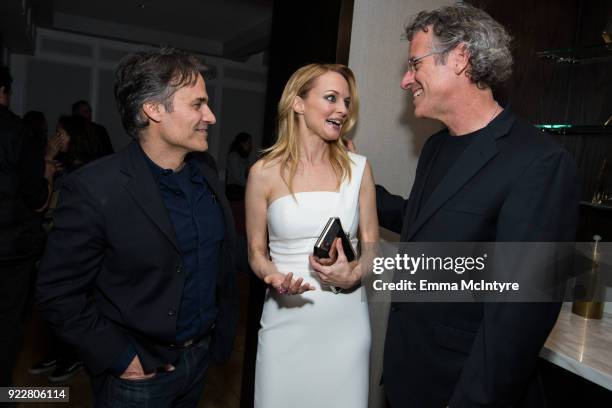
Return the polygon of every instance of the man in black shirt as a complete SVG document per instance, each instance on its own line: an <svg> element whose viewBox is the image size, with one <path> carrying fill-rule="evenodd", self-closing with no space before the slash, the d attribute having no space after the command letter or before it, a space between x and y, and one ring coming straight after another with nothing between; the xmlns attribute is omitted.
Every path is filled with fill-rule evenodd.
<svg viewBox="0 0 612 408"><path fill-rule="evenodd" d="M238 312L234 262L234 228L230 208L214 170L201 155L208 147L208 128L217 120L208 106L208 96L198 60L191 55L172 49L129 54L120 63L116 73L115 96L126 132L135 139L126 149L81 168L65 178L37 284L39 309L64 341L75 345L92 379L96 407L114 407L118 405L167 407L174 406L194 407L198 404L210 360L220 361L228 358L232 349Z"/></svg>
<svg viewBox="0 0 612 408"><path fill-rule="evenodd" d="M454 5L420 13L407 25L406 34L410 42L407 71L400 86L413 98L415 116L440 120L447 128L430 137L421 152L410 197L407 201L377 186L377 204L381 225L401 234L401 242L573 242L577 223L578 195L575 164L569 154L553 141L497 103L490 88L509 77L513 58L508 47L510 39L503 27L482 10L466 5ZM535 368L539 352L555 322L560 308L560 303L433 303L393 303L390 310L384 356L383 379L386 394L391 407L541 407L543 397Z"/></svg>

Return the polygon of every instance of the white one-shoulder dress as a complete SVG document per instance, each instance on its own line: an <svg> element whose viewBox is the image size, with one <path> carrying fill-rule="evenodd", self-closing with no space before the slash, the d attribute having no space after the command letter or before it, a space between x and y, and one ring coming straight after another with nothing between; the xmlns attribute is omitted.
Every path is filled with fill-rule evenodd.
<svg viewBox="0 0 612 408"><path fill-rule="evenodd" d="M333 216L340 217L343 227L349 233L355 249L359 217L359 192L366 161L365 157L350 153L352 164L352 179L341 184L339 192L300 192L279 198L270 204L267 214L270 256L281 273L293 272L296 279L301 277L317 289L297 296L280 295L274 290L267 290L258 341L255 387L255 408L356 408L367 407L369 370L369 357L371 336L368 308L362 288L346 293L334 294L328 286L320 283L308 260L316 240L329 218Z"/></svg>

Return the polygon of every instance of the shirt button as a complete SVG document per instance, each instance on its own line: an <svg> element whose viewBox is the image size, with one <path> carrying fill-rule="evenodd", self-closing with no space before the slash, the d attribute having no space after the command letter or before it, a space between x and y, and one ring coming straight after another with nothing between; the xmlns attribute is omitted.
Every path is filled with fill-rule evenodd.
<svg viewBox="0 0 612 408"><path fill-rule="evenodd" d="M171 309L168 310L168 316L170 316L171 317L175 315L175 310L171 308Z"/></svg>
<svg viewBox="0 0 612 408"><path fill-rule="evenodd" d="M393 305L392 305L390 309L391 312L396 312L397 310L397 306Z"/></svg>
<svg viewBox="0 0 612 408"><path fill-rule="evenodd" d="M175 190L175 194L178 196L181 196L182 195L182 191L178 190Z"/></svg>
<svg viewBox="0 0 612 408"><path fill-rule="evenodd" d="M181 273L183 272L183 267L182 265L178 265L176 268L176 273L180 274Z"/></svg>

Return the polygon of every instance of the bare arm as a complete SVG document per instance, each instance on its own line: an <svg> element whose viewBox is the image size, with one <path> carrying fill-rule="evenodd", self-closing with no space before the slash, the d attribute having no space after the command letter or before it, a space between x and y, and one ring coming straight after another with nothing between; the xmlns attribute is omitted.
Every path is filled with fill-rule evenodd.
<svg viewBox="0 0 612 408"><path fill-rule="evenodd" d="M255 274L267 284L271 285L281 293L286 294L297 294L313 289L309 284L302 285L303 278L293 281L292 273L282 274L271 261L268 252L267 211L268 199L270 188L269 176L261 160L252 166L248 177L245 197L246 217L246 226L248 245L248 256L250 265Z"/></svg>
<svg viewBox="0 0 612 408"><path fill-rule="evenodd" d="M356 272L362 282L372 264L372 259L378 255L379 233L379 226L376 201L376 188L370 163L367 162L360 190L360 261Z"/></svg>
<svg viewBox="0 0 612 408"><path fill-rule="evenodd" d="M248 257L251 268L260 279L264 280L265 276L269 274L278 272L275 266L269 259L267 236L267 192L268 188L264 174L262 161L258 161L250 170L245 194L246 228L248 244Z"/></svg>
<svg viewBox="0 0 612 408"><path fill-rule="evenodd" d="M360 241L362 244L377 244L379 240L379 228L376 203L376 191L371 166L369 162L367 162L361 184L359 197L360 205L359 217L360 233Z"/></svg>

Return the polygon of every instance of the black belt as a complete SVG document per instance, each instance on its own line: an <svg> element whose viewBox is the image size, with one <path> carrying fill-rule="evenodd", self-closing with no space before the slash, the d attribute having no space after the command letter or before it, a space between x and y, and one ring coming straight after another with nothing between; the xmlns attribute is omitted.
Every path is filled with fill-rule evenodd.
<svg viewBox="0 0 612 408"><path fill-rule="evenodd" d="M169 350L181 350L186 349L198 343L202 340L210 336L214 330L216 324L212 323L201 335L188 339L180 343L172 344L168 345Z"/></svg>

